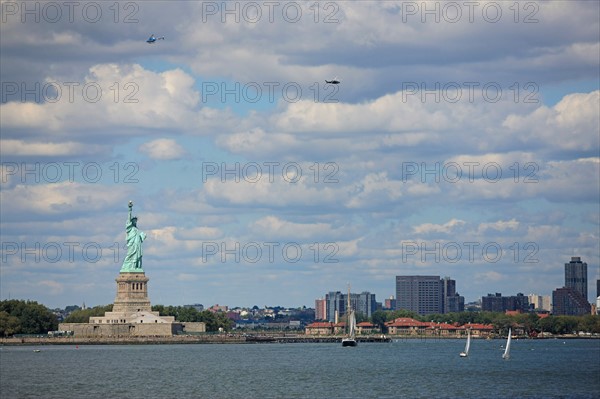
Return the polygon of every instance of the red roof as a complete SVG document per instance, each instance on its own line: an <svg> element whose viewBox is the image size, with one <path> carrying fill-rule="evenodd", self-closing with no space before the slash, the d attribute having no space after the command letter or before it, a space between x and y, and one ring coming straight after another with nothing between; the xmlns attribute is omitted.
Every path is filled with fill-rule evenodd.
<svg viewBox="0 0 600 399"><path fill-rule="evenodd" d="M369 322L368 322L364 321L366 322L361 322L356 325L359 327L375 327L374 325Z"/></svg>
<svg viewBox="0 0 600 399"><path fill-rule="evenodd" d="M445 330L455 330L459 328L454 325L453 325L446 323L439 323L439 324L430 327L434 327Z"/></svg>
<svg viewBox="0 0 600 399"><path fill-rule="evenodd" d="M464 328L469 328L475 330L493 330L493 326L492 325L488 325L476 323L468 323L461 326Z"/></svg>
<svg viewBox="0 0 600 399"><path fill-rule="evenodd" d="M430 324L428 323L421 322L411 318L398 318L390 322L384 323L389 327L426 327Z"/></svg>
<svg viewBox="0 0 600 399"><path fill-rule="evenodd" d="M306 326L306 328L331 328L333 325L333 323L329 322L314 322Z"/></svg>

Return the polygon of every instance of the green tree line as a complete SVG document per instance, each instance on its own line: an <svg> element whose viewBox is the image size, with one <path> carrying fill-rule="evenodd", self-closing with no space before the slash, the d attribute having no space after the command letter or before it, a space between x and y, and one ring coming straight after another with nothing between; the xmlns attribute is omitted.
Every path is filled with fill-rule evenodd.
<svg viewBox="0 0 600 399"><path fill-rule="evenodd" d="M110 304L106 305L97 306L92 308L80 309L76 310L71 313L65 318L64 323L89 323L89 317L97 317L104 316L105 312L111 312L114 305Z"/></svg>
<svg viewBox="0 0 600 399"><path fill-rule="evenodd" d="M0 336L11 336L15 334L45 334L49 331L57 330L58 325L58 320L55 314L50 310L44 306L34 301L14 300L5 300L0 302Z"/></svg>
<svg viewBox="0 0 600 399"><path fill-rule="evenodd" d="M151 310L160 312L161 315L168 316L174 316L176 321L183 322L202 322L206 323L206 330L210 332L214 332L219 330L219 328L224 328L222 329L229 332L235 323L227 317L225 313L219 312L214 313L207 310L203 311L199 311L191 307L154 305Z"/></svg>
<svg viewBox="0 0 600 399"><path fill-rule="evenodd" d="M570 316L549 316L542 319L534 313L527 313L512 315L495 312L464 312L440 314L419 315L408 310L390 311L379 311L373 313L371 319L372 324L380 327L384 331L385 322L391 321L397 318L406 317L425 322L456 323L460 325L469 323L492 324L496 331L505 331L510 327L517 325L523 326L528 334L547 332L554 334L568 334L581 331L587 333L600 333L600 315Z"/></svg>

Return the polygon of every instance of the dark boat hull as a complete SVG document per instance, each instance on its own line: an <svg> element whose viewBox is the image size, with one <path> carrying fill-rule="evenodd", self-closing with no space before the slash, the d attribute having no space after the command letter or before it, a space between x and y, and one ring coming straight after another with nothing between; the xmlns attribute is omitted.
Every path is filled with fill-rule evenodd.
<svg viewBox="0 0 600 399"><path fill-rule="evenodd" d="M353 339L343 339L342 342L342 346L345 347L352 347L357 346L357 341Z"/></svg>

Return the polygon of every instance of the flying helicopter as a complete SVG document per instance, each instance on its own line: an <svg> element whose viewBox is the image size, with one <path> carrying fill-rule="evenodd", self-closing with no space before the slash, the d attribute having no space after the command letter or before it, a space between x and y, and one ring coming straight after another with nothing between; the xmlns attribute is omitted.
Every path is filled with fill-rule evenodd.
<svg viewBox="0 0 600 399"><path fill-rule="evenodd" d="M157 38L153 33L146 41L147 43L152 44L156 42L158 40L165 40L165 36Z"/></svg>
<svg viewBox="0 0 600 399"><path fill-rule="evenodd" d="M328 84L338 84L342 82L339 79L338 81L337 75L334 79L330 80L326 80L324 81Z"/></svg>

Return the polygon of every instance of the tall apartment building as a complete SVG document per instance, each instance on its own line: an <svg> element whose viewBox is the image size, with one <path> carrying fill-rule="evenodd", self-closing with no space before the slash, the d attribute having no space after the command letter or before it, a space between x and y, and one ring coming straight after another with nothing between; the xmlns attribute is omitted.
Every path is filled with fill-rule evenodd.
<svg viewBox="0 0 600 399"><path fill-rule="evenodd" d="M591 313L591 304L582 296L580 292L568 287L562 287L564 288L559 288L553 291L553 315L583 315Z"/></svg>
<svg viewBox="0 0 600 399"><path fill-rule="evenodd" d="M348 294L343 294L339 291L334 292L332 291L326 294L324 301L325 303L325 315L324 319L333 322L336 320L336 313L338 318L345 315L348 301ZM361 313L367 317L371 317L372 313L377 310L376 295L365 291L359 294L350 294L350 302L351 306L357 313Z"/></svg>
<svg viewBox="0 0 600 399"><path fill-rule="evenodd" d="M396 310L404 309L415 312L419 314L442 313L442 297L441 281L439 276L396 276Z"/></svg>
<svg viewBox="0 0 600 399"><path fill-rule="evenodd" d="M336 322L336 316L339 317L340 315L345 313L346 306L346 302L342 296L340 291L333 292L332 291L325 295L326 308L326 312L325 319L332 322Z"/></svg>
<svg viewBox="0 0 600 399"><path fill-rule="evenodd" d="M367 317L371 317L371 316L377 309L377 304L375 294L370 293L365 291L359 294L351 294L351 303L352 301L352 296L356 295L356 306L353 306L357 313L361 313Z"/></svg>
<svg viewBox="0 0 600 399"><path fill-rule="evenodd" d="M444 277L441 281L442 295L442 305L443 313L460 312L464 311L464 297L460 296L456 291L456 281L448 277Z"/></svg>
<svg viewBox="0 0 600 399"><path fill-rule="evenodd" d="M412 311L422 315L426 314L456 312L464 311L464 297L460 296L456 291L456 282L448 277L442 279L438 276L396 276L396 310L404 309Z"/></svg>
<svg viewBox="0 0 600 399"><path fill-rule="evenodd" d="M587 267L587 263L581 261L581 257L571 257L571 261L569 263L565 263L565 288L571 288L580 293L585 300L588 301L588 290Z"/></svg>
<svg viewBox="0 0 600 399"><path fill-rule="evenodd" d="M489 294L486 296L482 297L482 311L498 312L513 311L520 311L525 312L529 310L529 302L528 297L519 292L516 296L504 296L500 293L495 293L495 295Z"/></svg>
<svg viewBox="0 0 600 399"><path fill-rule="evenodd" d="M581 261L581 257L571 257L571 261L565 264L565 283L564 287L555 289L552 294L553 300L553 314L558 315L581 315L591 313L591 306L588 301L587 290L588 281L587 280L587 263Z"/></svg>
<svg viewBox="0 0 600 399"><path fill-rule="evenodd" d="M393 296L389 297L391 298L385 299L384 303L383 308L389 310L395 310L396 308L396 301Z"/></svg>
<svg viewBox="0 0 600 399"><path fill-rule="evenodd" d="M326 320L326 301L324 298L320 298L315 300L315 320Z"/></svg>
<svg viewBox="0 0 600 399"><path fill-rule="evenodd" d="M535 310L540 310L551 311L551 297L549 296L545 296L534 294L529 294L528 296L528 300L531 308Z"/></svg>

